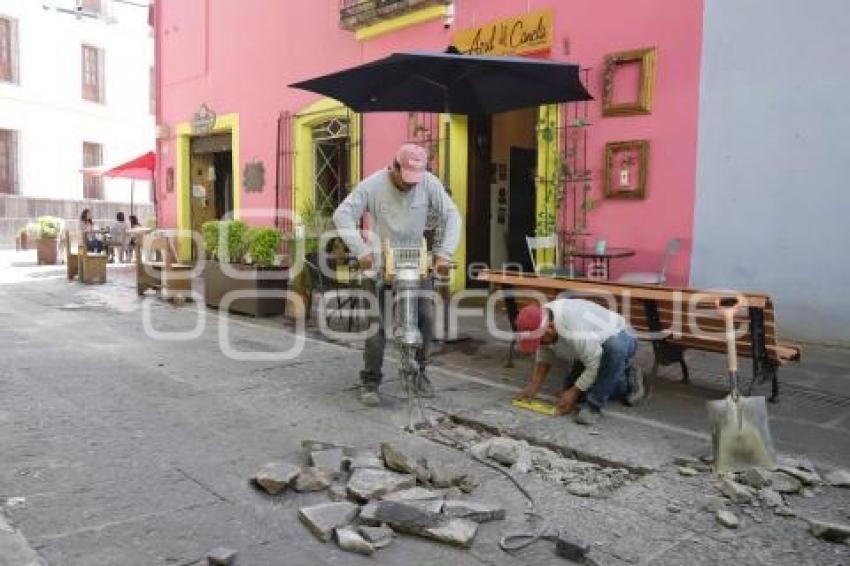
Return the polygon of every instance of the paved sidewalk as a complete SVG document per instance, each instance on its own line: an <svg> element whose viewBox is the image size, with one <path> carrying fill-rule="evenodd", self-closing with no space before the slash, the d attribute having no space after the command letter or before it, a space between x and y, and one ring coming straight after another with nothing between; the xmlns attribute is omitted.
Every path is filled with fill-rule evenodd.
<svg viewBox="0 0 850 566"><path fill-rule="evenodd" d="M277 352L297 343L282 321L229 317L193 304L175 307L154 297L136 298L131 267L110 267L107 285L88 287L65 281L55 267L0 269L0 337L4 361L0 370L0 499L10 523L49 564L65 566L199 564L205 552L222 544L239 550L239 565L363 564L564 564L541 542L512 557L499 550L497 540L504 532L527 529L524 498L505 477L446 446L403 432L405 406L390 363L386 364L385 406L365 410L354 397L360 355L355 346L308 339L303 353L293 361L237 361L221 354L222 325L227 323L229 344L241 351ZM850 562L850 547L823 542L810 535L805 517L850 522L850 490L825 487L789 499L799 517L780 517L764 509L732 505L742 524L732 531L718 525L711 510L719 498L713 475L680 476L671 458L706 450L703 400L723 395L715 366L722 371L722 360L705 359L705 377L688 387L666 378L652 402L637 409L616 409L600 426L587 430L568 421L511 409L508 403L528 368L501 369L502 348L472 341L439 356L432 374L439 393L433 408L589 459L627 467L636 472L628 485L606 498L584 498L531 473L520 478L552 525L593 543L594 558L601 564L713 564L722 561L779 564L845 564ZM481 475L483 482L474 495L506 506L508 519L483 525L471 550L465 551L403 536L370 561L316 541L294 517L299 505L328 499L321 493L270 498L255 491L246 482L259 465L274 459L296 459L303 439L332 440L357 446L373 446L384 440L431 460ZM840 406L829 412L821 404L821 385L831 398L841 399L844 357L820 356L806 371L825 373L815 390L802 374L788 372L788 382L800 387L772 411L784 451L810 455L819 463L847 465L847 430ZM160 332L190 331L201 316L207 323L196 338L180 341L154 339L145 331L144 319ZM797 438L797 432L812 430L810 437Z"/></svg>

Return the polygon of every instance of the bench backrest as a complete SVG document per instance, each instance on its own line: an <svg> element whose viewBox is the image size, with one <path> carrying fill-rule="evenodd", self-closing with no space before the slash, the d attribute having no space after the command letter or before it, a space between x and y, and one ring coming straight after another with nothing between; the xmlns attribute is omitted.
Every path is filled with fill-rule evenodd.
<svg viewBox="0 0 850 566"><path fill-rule="evenodd" d="M136 255L138 264L143 264L158 260L153 259L156 256L160 257L162 262L167 268L178 262L176 249L173 238L161 234L157 232L152 232L145 234L139 234L136 238L136 243L138 250Z"/></svg>
<svg viewBox="0 0 850 566"><path fill-rule="evenodd" d="M770 297L763 293L701 289L579 280L553 277L541 277L534 274L491 271L481 271L477 278L495 285L542 292L549 299L565 295L590 300L622 314L635 330L652 339L661 338L683 345L711 351L726 352L725 321L714 305L720 297L735 296L741 301L734 319L737 334L738 353L744 356L753 356L753 339L763 342L768 357L777 361L797 360L800 356L800 347L779 343L774 307ZM752 331L754 323L756 328L763 328L763 333L754 337Z"/></svg>

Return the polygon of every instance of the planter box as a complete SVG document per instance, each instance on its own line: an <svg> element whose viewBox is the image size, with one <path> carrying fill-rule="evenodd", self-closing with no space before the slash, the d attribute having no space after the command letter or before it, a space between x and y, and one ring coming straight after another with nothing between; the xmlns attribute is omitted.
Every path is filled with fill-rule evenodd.
<svg viewBox="0 0 850 566"><path fill-rule="evenodd" d="M204 292L206 305L217 309L227 294L232 291L251 292L250 296L237 298L229 303L229 310L236 313L245 314L257 317L283 315L286 311L286 300L284 296L274 297L267 297L257 296L257 291L286 291L288 283L288 271L285 267L260 269L249 266L230 265L248 278L241 278L231 277L224 273L218 261L208 260L204 272Z"/></svg>
<svg viewBox="0 0 850 566"><path fill-rule="evenodd" d="M37 263L40 265L53 265L57 264L58 256L58 238L46 239L40 238L36 240L37 248Z"/></svg>

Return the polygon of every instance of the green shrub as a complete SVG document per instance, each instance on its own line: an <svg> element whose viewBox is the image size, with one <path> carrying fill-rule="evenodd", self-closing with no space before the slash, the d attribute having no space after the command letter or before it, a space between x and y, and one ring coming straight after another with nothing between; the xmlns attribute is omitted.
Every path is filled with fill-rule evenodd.
<svg viewBox="0 0 850 566"><path fill-rule="evenodd" d="M202 232L205 250L210 257L224 263L241 263L248 244L247 236L249 228L247 224L238 220L232 221L212 221L202 224Z"/></svg>
<svg viewBox="0 0 850 566"><path fill-rule="evenodd" d="M273 265L276 256L282 239L280 232L273 228L250 228L247 237L247 252L250 256L254 264L261 267L269 267Z"/></svg>
<svg viewBox="0 0 850 566"><path fill-rule="evenodd" d="M38 237L44 239L54 239L58 238L61 231L62 223L61 219L51 216L44 216L37 219L38 231Z"/></svg>
<svg viewBox="0 0 850 566"><path fill-rule="evenodd" d="M202 226L202 234L204 247L209 258L216 259L218 255L219 235L219 221L207 221Z"/></svg>

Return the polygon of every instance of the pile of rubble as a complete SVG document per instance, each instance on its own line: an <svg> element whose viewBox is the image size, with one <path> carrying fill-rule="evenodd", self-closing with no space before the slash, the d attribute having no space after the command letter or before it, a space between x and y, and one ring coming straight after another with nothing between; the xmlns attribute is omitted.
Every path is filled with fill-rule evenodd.
<svg viewBox="0 0 850 566"><path fill-rule="evenodd" d="M565 457L548 448L532 445L525 441L503 436L492 435L449 421L441 421L438 426L425 432L433 440L446 440L455 447L467 451L480 460L489 460L505 467L515 476L523 474L534 473L544 480L563 484L567 491L573 495L581 497L607 497L631 480L638 478L628 470L621 467L608 467L593 463Z"/></svg>
<svg viewBox="0 0 850 566"><path fill-rule="evenodd" d="M735 473L723 473L718 476L717 488L725 498L708 509L715 513L718 523L728 528L738 528L739 517L726 508L729 504L738 505L741 513L748 516L756 523L764 522L763 513L766 509L781 517L796 517L797 513L792 507L793 497L811 498L822 492L825 485L850 488L850 472L835 469L822 477L808 460L800 458L780 458L779 467L773 471L755 468ZM806 518L812 533L819 538L833 542L842 542L850 540L850 525L828 522L810 518ZM675 460L679 474L688 477L712 471L708 463L689 457L680 457Z"/></svg>
<svg viewBox="0 0 850 566"><path fill-rule="evenodd" d="M409 534L463 547L471 546L480 522L505 519L505 511L502 507L463 499L481 482L474 474L455 471L409 455L386 443L382 443L376 451L309 441L302 443L307 462L304 466L282 461L270 462L258 470L253 481L270 495L278 495L290 490L301 492L327 492L330 501L298 509L298 517L319 540L326 542L333 538L342 550L369 555L391 543L396 533Z"/></svg>

